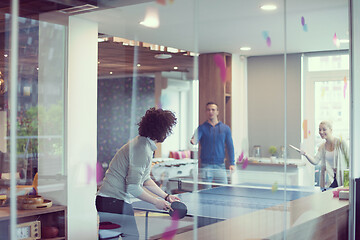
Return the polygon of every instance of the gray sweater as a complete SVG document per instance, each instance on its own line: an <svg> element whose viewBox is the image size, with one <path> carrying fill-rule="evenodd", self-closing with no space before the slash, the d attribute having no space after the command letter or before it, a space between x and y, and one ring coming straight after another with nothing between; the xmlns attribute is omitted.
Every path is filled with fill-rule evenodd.
<svg viewBox="0 0 360 240"><path fill-rule="evenodd" d="M115 155L111 161L108 169L103 180L103 183L97 194L99 195L116 198L124 201L131 204L131 195L138 198L143 192L143 183L150 179L150 173L153 155L153 151L157 149L154 141L145 137L137 136L122 147Z"/></svg>

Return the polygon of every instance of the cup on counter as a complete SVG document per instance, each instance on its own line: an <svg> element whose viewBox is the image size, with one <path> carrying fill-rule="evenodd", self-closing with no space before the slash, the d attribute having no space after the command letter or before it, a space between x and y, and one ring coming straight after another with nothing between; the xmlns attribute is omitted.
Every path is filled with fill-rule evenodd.
<svg viewBox="0 0 360 240"><path fill-rule="evenodd" d="M253 148L252 154L254 158L260 158L261 156L261 146L259 145L254 145Z"/></svg>

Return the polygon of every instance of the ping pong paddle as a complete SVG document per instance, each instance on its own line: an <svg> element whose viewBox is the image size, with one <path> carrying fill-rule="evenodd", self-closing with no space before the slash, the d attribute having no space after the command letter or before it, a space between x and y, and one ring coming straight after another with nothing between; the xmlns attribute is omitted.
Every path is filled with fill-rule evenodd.
<svg viewBox="0 0 360 240"><path fill-rule="evenodd" d="M171 217L175 217L179 219L181 219L185 217L187 213L187 206L183 203L179 201L175 201L171 203L171 207L173 210L170 209L169 214Z"/></svg>
<svg viewBox="0 0 360 240"><path fill-rule="evenodd" d="M301 150L290 144L289 145L289 146L300 153L301 151Z"/></svg>

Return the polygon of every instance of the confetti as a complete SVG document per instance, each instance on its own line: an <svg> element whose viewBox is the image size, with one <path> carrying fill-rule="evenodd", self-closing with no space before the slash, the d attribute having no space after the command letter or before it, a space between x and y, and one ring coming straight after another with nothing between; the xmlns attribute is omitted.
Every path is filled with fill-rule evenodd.
<svg viewBox="0 0 360 240"><path fill-rule="evenodd" d="M301 24L303 28L303 31L307 32L308 30L307 24L305 23L305 19L302 15L301 20Z"/></svg>
<svg viewBox="0 0 360 240"><path fill-rule="evenodd" d="M333 43L338 49L340 46L340 41L337 37L336 32L333 37Z"/></svg>
<svg viewBox="0 0 360 240"><path fill-rule="evenodd" d="M272 192L275 193L278 189L278 184L276 181L272 186Z"/></svg>
<svg viewBox="0 0 360 240"><path fill-rule="evenodd" d="M266 40L268 37L268 32L267 31L263 31L262 34L263 38Z"/></svg>
<svg viewBox="0 0 360 240"><path fill-rule="evenodd" d="M343 90L344 100L346 98L346 94L347 84L347 79L345 75L344 80L344 86Z"/></svg>
<svg viewBox="0 0 360 240"><path fill-rule="evenodd" d="M175 235L178 227L179 221L178 213L175 211L172 217L171 225L165 229L164 233L162 235L162 239L167 240L171 240Z"/></svg>
<svg viewBox="0 0 360 240"><path fill-rule="evenodd" d="M220 71L220 76L223 83L227 82L226 81L226 69L225 62L223 56L222 56L219 54L215 54L214 56L214 60L217 66L219 67Z"/></svg>
<svg viewBox="0 0 360 240"><path fill-rule="evenodd" d="M307 24L306 23L303 27L303 31L307 32L308 30Z"/></svg>
<svg viewBox="0 0 360 240"><path fill-rule="evenodd" d="M307 120L303 120L303 129L304 139L307 139L307 128L308 128L307 124Z"/></svg>
<svg viewBox="0 0 360 240"><path fill-rule="evenodd" d="M89 184L95 176L95 171L92 170L94 170L88 163L87 168L87 184Z"/></svg>
<svg viewBox="0 0 360 240"><path fill-rule="evenodd" d="M248 165L248 158L247 157L243 160L242 169L246 169Z"/></svg>
<svg viewBox="0 0 360 240"><path fill-rule="evenodd" d="M271 38L269 37L267 37L266 42L268 47L271 47Z"/></svg>
<svg viewBox="0 0 360 240"><path fill-rule="evenodd" d="M239 157L238 160L239 163L241 163L242 159L243 161L244 153L242 152Z"/></svg>
<svg viewBox="0 0 360 240"><path fill-rule="evenodd" d="M166 5L166 0L157 0L156 2L161 5Z"/></svg>
<svg viewBox="0 0 360 240"><path fill-rule="evenodd" d="M103 178L103 170L102 166L100 162L97 162L96 167L96 179L97 183L101 182Z"/></svg>

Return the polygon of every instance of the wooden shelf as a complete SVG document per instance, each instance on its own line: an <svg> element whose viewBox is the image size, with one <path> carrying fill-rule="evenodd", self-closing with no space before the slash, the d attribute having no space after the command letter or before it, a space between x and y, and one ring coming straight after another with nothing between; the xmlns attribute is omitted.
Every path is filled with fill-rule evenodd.
<svg viewBox="0 0 360 240"><path fill-rule="evenodd" d="M29 210L17 210L17 223L23 223L32 221L37 220L41 221L42 226L55 226L59 228L59 237L51 238L53 240L60 240L67 239L67 207L60 205L53 205L52 207L39 209ZM10 206L0 207L0 227L1 237L6 237L3 239L8 239L9 235L8 230L9 232L10 212Z"/></svg>
<svg viewBox="0 0 360 240"><path fill-rule="evenodd" d="M214 102L218 104L219 108L219 120L226 124L231 128L231 105L232 79L231 70L232 58L231 54L227 53L211 53L207 54L200 54L199 59L199 109L200 107L199 116L199 125L206 121L206 115L204 114L206 102ZM220 68L216 64L214 60L214 55L219 55L223 57L226 69L226 79L225 83L222 81L220 72L221 72Z"/></svg>

